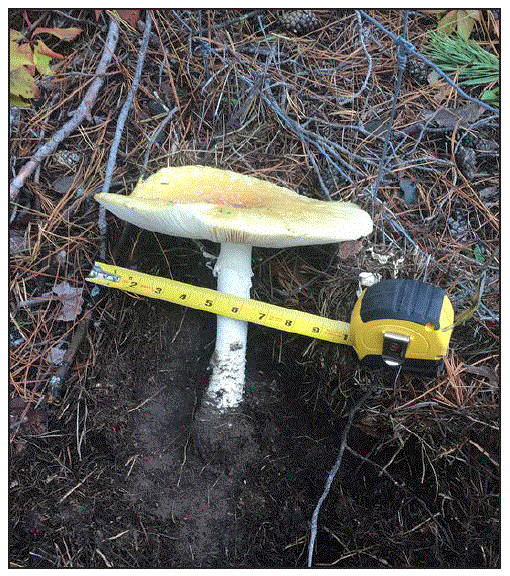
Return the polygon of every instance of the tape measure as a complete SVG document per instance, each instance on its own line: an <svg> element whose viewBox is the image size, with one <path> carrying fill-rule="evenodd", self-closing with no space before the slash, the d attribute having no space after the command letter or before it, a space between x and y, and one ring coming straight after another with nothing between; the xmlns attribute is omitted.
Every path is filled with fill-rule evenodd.
<svg viewBox="0 0 510 576"><path fill-rule="evenodd" d="M361 361L372 366L391 366L432 374L442 366L442 358L446 355L451 334L454 314L452 304L443 290L436 286L415 280L384 280L364 290L356 303L352 313L350 323L323 317L266 303L139 272L116 266L96 262L86 280L100 285L116 288L144 296L150 297L280 330L303 335L353 347Z"/></svg>

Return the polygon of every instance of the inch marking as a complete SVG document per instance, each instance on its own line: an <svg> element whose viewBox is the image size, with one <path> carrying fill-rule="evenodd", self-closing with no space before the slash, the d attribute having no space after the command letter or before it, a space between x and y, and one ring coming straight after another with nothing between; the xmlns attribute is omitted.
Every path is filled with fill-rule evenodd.
<svg viewBox="0 0 510 576"><path fill-rule="evenodd" d="M350 343L350 325L346 322L333 320L297 310L289 310L282 307L209 289L190 285L165 278L153 276L97 262L87 280L100 284L128 291L139 295L157 298L196 309L255 323L271 328L321 339L336 343Z"/></svg>

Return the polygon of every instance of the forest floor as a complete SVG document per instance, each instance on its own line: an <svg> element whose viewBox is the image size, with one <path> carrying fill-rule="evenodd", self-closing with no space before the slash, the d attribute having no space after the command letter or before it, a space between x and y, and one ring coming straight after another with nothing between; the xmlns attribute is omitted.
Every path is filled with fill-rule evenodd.
<svg viewBox="0 0 510 576"><path fill-rule="evenodd" d="M355 201L374 217L374 234L359 243L275 250L254 248L253 299L348 321L364 272L380 278L419 278L443 287L458 312L469 308L484 277L481 306L455 327L443 372L434 377L361 367L352 349L250 324L248 338L247 389L242 409L251 432L241 454L229 464L206 459L196 449L190 428L208 378L215 337L214 315L114 290L95 291L85 280L103 248L106 262L200 286L215 288L207 253L217 254L218 246L144 232L107 215L107 237L101 235L94 193L101 190L118 117L133 81L147 12L128 10L119 21L119 39L90 113L27 177L10 202L9 564L14 568L306 567L311 534L311 519L349 426L342 463L320 512L313 556L313 567L364 568L495 568L500 566L499 117L470 103L430 71L406 67L388 146L384 147L398 75L395 44L382 31L353 10L316 10L294 30L282 10L151 10L152 30L137 93L122 134L110 191L129 192L140 177L168 165L207 164L256 176L316 198ZM11 116L10 131L10 177L23 173L23 167L78 109L103 54L112 11L70 10L9 10L9 26L34 46L39 37L62 58L52 60L53 74L35 75L39 94ZM490 52L499 48L497 12L481 10L471 38ZM422 51L438 19L418 10L410 13L406 37ZM403 34L404 10L369 11L370 15L395 35ZM81 29L70 42L37 28ZM478 98L483 89L467 85L463 88ZM387 163L382 173L379 164L384 151Z"/></svg>

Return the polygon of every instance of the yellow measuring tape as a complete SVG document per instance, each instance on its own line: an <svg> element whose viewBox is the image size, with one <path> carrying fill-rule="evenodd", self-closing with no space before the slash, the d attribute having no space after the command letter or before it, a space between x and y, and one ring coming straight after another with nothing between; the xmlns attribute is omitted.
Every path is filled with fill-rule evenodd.
<svg viewBox="0 0 510 576"><path fill-rule="evenodd" d="M211 289L199 287L161 277L153 276L117 266L96 262L86 280L104 286L116 288L144 296L159 299L192 308L226 316L280 330L347 345L352 345L350 324L343 321L333 320L301 311L289 309L258 301L224 293Z"/></svg>

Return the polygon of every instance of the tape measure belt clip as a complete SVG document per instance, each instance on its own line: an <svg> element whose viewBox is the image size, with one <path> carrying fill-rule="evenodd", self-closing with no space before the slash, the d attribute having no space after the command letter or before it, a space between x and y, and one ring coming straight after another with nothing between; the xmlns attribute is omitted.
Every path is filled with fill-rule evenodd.
<svg viewBox="0 0 510 576"><path fill-rule="evenodd" d="M386 364L390 366L398 366L405 360L406 352L410 341L410 337L405 335L388 332L383 335L382 357Z"/></svg>

